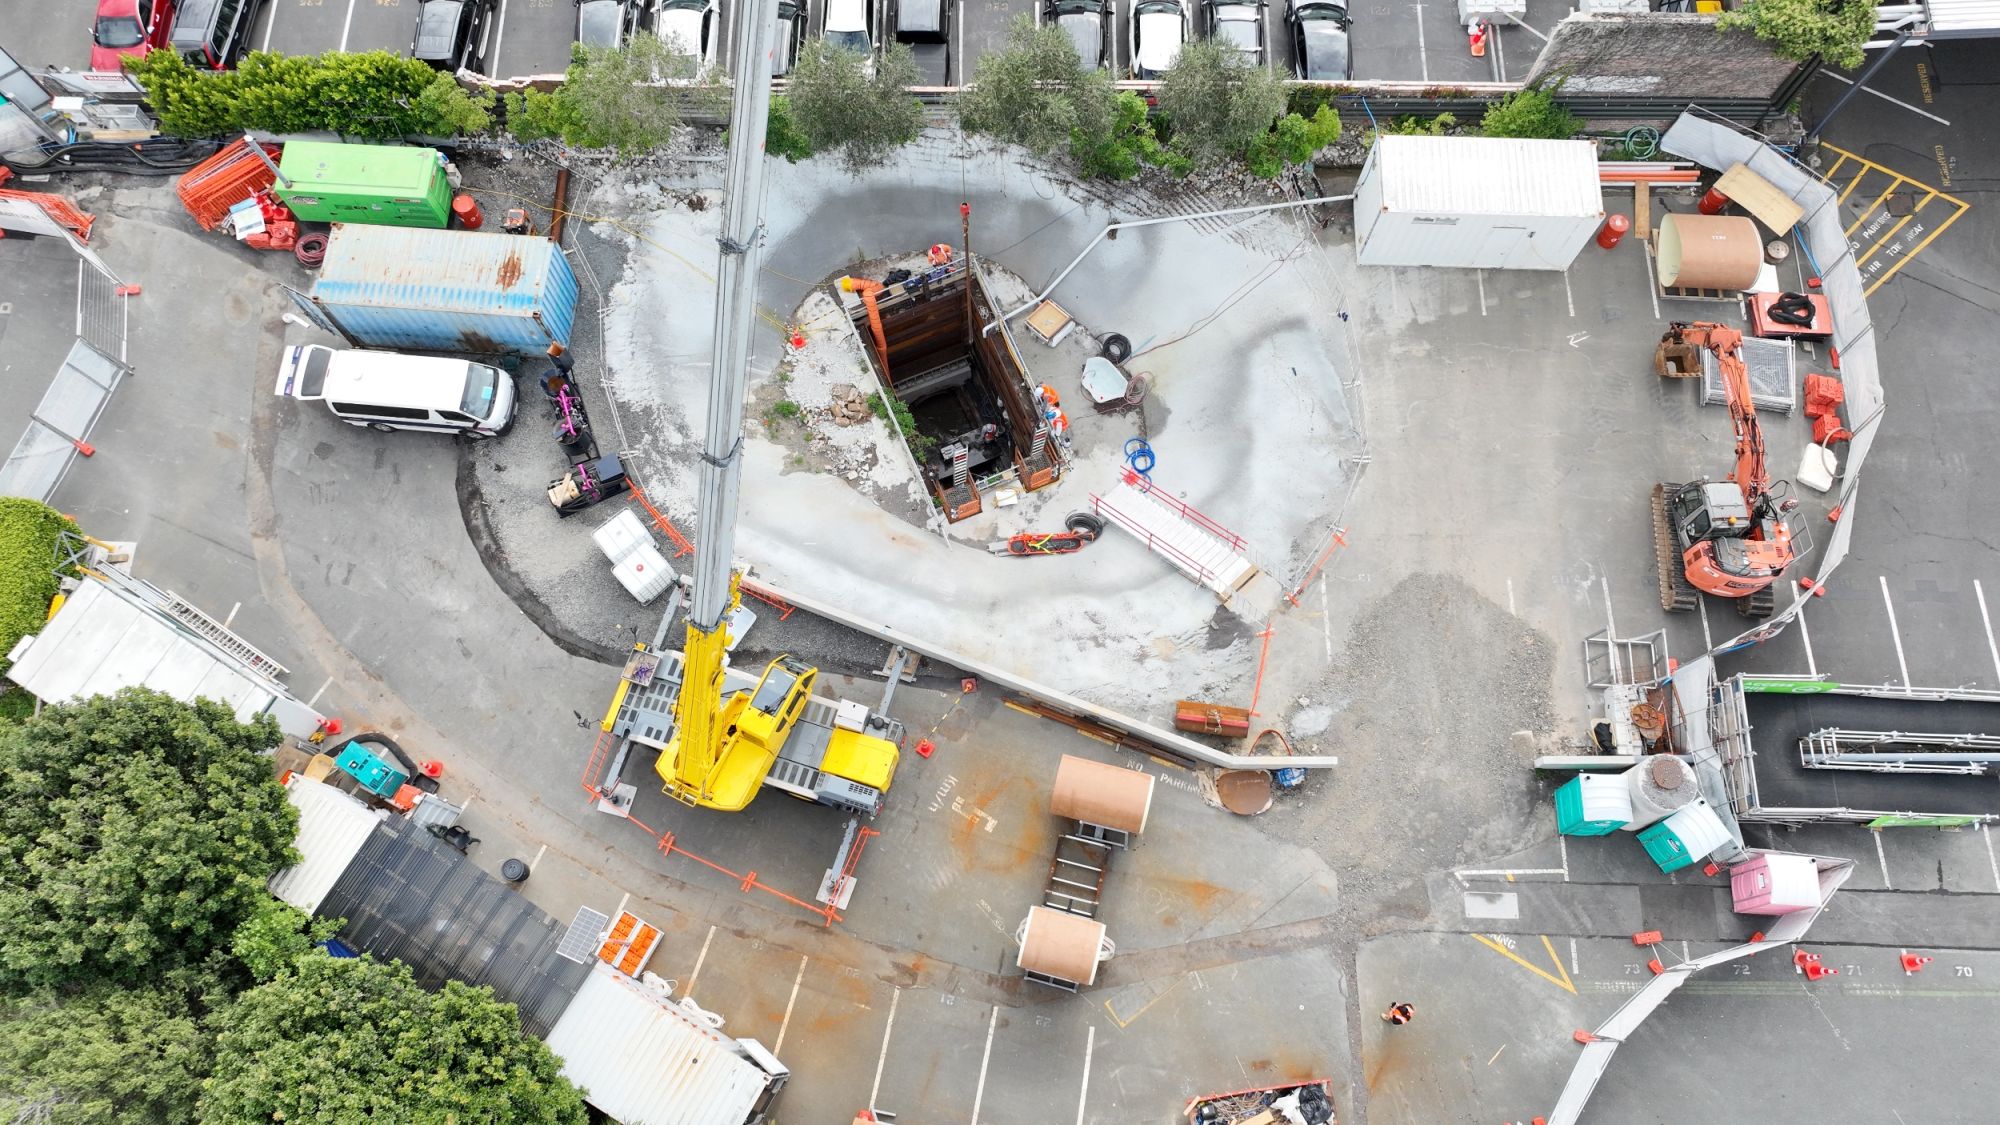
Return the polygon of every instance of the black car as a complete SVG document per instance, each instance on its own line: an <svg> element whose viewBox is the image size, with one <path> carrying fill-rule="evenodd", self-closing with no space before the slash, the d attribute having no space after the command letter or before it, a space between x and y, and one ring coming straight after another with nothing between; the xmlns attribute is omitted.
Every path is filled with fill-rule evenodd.
<svg viewBox="0 0 2000 1125"><path fill-rule="evenodd" d="M1230 48L1247 64L1261 68L1265 63L1264 26L1265 0L1205 0L1204 6L1210 38L1216 43Z"/></svg>
<svg viewBox="0 0 2000 1125"><path fill-rule="evenodd" d="M1349 47L1349 15L1345 5L1334 0L1291 0L1288 15L1294 50L1294 73L1298 79L1318 81L1346 81L1352 78L1352 63Z"/></svg>
<svg viewBox="0 0 2000 1125"><path fill-rule="evenodd" d="M784 77L792 70L803 47L806 31L807 15L803 0L779 0L777 7L777 21L771 56L773 77Z"/></svg>
<svg viewBox="0 0 2000 1125"><path fill-rule="evenodd" d="M416 30L410 55L448 73L464 69L479 71L483 65L486 33L496 0L424 0L420 7Z"/></svg>
<svg viewBox="0 0 2000 1125"><path fill-rule="evenodd" d="M925 85L944 86L950 82L950 64L949 38L954 0L893 0L893 30L896 41L909 44Z"/></svg>
<svg viewBox="0 0 2000 1125"><path fill-rule="evenodd" d="M1060 28L1069 37L1085 69L1103 68L1108 62L1110 29L1113 25L1111 0L1048 0L1043 9L1043 22Z"/></svg>
<svg viewBox="0 0 2000 1125"><path fill-rule="evenodd" d="M616 49L622 46L636 29L641 8L631 0L577 0L577 21L575 41L586 46Z"/></svg>

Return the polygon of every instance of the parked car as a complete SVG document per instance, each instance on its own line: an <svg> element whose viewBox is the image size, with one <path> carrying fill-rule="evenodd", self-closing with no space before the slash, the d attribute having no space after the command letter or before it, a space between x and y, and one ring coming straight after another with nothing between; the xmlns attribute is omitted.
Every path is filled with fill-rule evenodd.
<svg viewBox="0 0 2000 1125"><path fill-rule="evenodd" d="M825 0L823 38L830 45L857 53L872 60L875 46L874 9L872 0Z"/></svg>
<svg viewBox="0 0 2000 1125"><path fill-rule="evenodd" d="M124 56L140 57L152 50L166 45L172 22L174 6L172 0L99 0L93 27L89 69L96 71L119 71Z"/></svg>
<svg viewBox="0 0 2000 1125"><path fill-rule="evenodd" d="M655 10L653 29L657 37L697 60L697 71L704 74L715 67L718 47L719 29L717 0L667 0Z"/></svg>
<svg viewBox="0 0 2000 1125"><path fill-rule="evenodd" d="M1055 25L1068 35L1085 69L1096 69L1107 65L1110 53L1110 31L1114 18L1110 0L1049 0L1042 9L1043 23Z"/></svg>
<svg viewBox="0 0 2000 1125"><path fill-rule="evenodd" d="M633 0L577 0L577 21L575 41L586 46L616 49L622 46L636 29L641 9Z"/></svg>
<svg viewBox="0 0 2000 1125"><path fill-rule="evenodd" d="M1185 0L1138 0L1131 9L1132 77L1141 80L1158 80L1176 59L1188 37L1189 15Z"/></svg>
<svg viewBox="0 0 2000 1125"><path fill-rule="evenodd" d="M180 0L172 15L167 43L197 67L218 70L229 68L248 48L249 32L262 0Z"/></svg>
<svg viewBox="0 0 2000 1125"><path fill-rule="evenodd" d="M925 85L942 86L949 84L949 32L951 24L953 0L893 0L893 33L896 40L910 46Z"/></svg>
<svg viewBox="0 0 2000 1125"><path fill-rule="evenodd" d="M771 73L774 78L788 75L795 65L805 38L807 15L803 0L779 0L777 7L777 20L771 55Z"/></svg>
<svg viewBox="0 0 2000 1125"><path fill-rule="evenodd" d="M1288 15L1294 51L1294 73L1298 79L1320 81L1346 81L1352 78L1352 62L1349 47L1349 14L1345 5L1334 0L1291 0Z"/></svg>
<svg viewBox="0 0 2000 1125"><path fill-rule="evenodd" d="M1234 49L1245 62L1258 67L1265 66L1265 0L1205 0L1209 36L1218 44Z"/></svg>
<svg viewBox="0 0 2000 1125"><path fill-rule="evenodd" d="M412 58L422 60L443 71L454 73L462 69L478 72L482 69L490 18L494 11L496 0L423 0L419 8L417 23L410 52Z"/></svg>

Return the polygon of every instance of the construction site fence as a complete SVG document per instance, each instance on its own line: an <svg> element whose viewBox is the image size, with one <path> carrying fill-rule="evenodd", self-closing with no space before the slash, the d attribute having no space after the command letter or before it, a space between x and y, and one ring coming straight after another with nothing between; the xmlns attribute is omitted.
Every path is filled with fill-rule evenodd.
<svg viewBox="0 0 2000 1125"><path fill-rule="evenodd" d="M1847 415L1852 433L1834 489L1836 515L1833 532L1816 566L1814 585L1822 586L1850 551L1860 471L1872 447L1885 408L1874 331L1864 293L1866 288L1839 212L1839 193L1801 160L1754 131L1701 108L1690 106L1663 135L1661 149L1720 173L1740 163L1769 182L1803 208L1803 216L1792 234L1812 275L1820 278L1832 325L1830 361L1844 388ZM1715 655L1759 643L1780 634L1799 614L1813 593L1794 584L1786 584L1790 597L1770 619L1714 647Z"/></svg>

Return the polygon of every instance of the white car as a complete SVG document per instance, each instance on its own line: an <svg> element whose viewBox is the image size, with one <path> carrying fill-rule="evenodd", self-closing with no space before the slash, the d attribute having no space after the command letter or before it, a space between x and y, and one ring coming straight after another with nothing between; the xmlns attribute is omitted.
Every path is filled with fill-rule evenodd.
<svg viewBox="0 0 2000 1125"><path fill-rule="evenodd" d="M870 0L825 0L823 37L828 44L872 58L874 50L873 6Z"/></svg>
<svg viewBox="0 0 2000 1125"><path fill-rule="evenodd" d="M655 11L653 28L656 35L679 53L696 58L698 73L705 74L715 68L718 47L719 29L717 0L664 0Z"/></svg>
<svg viewBox="0 0 2000 1125"><path fill-rule="evenodd" d="M1132 69L1134 78L1143 81L1158 80L1175 61L1188 37L1189 15L1186 0L1136 0L1131 13Z"/></svg>

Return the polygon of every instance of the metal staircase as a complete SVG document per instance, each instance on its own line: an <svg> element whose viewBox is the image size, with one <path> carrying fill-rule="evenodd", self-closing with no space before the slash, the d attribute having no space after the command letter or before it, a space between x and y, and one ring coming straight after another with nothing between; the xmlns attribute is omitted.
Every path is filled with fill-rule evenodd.
<svg viewBox="0 0 2000 1125"><path fill-rule="evenodd" d="M1215 592L1225 602L1262 572L1243 555L1248 544L1235 534L1128 468L1122 472L1119 483L1103 495L1091 494L1093 509L1107 520L1127 530L1193 580Z"/></svg>

